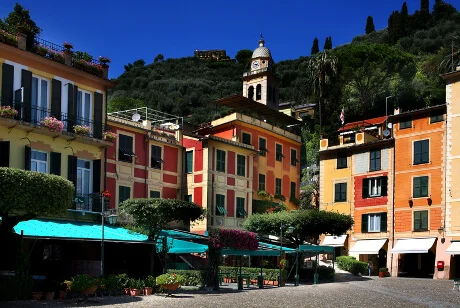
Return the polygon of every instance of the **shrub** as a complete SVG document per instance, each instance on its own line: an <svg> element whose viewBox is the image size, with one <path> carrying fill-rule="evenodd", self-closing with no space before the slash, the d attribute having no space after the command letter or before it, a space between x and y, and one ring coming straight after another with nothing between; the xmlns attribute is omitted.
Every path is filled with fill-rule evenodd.
<svg viewBox="0 0 460 308"><path fill-rule="evenodd" d="M188 286L199 286L204 284L204 281L203 272L199 270L168 270L169 275L170 274L174 274L179 275L184 277L183 285Z"/></svg>
<svg viewBox="0 0 460 308"><path fill-rule="evenodd" d="M156 278L150 275L144 280L144 286L146 287L150 287L155 288L156 284Z"/></svg>
<svg viewBox="0 0 460 308"><path fill-rule="evenodd" d="M168 274L163 274L157 277L156 278L156 283L157 285L172 284L176 283L183 284L185 280L184 278L185 277L181 275L166 273Z"/></svg>
<svg viewBox="0 0 460 308"><path fill-rule="evenodd" d="M111 275L103 279L103 282L104 288L109 294L110 295L120 295L124 293L124 289L127 283L128 279L127 275L125 274L121 274L117 275Z"/></svg>
<svg viewBox="0 0 460 308"><path fill-rule="evenodd" d="M277 281L278 279L279 273L279 269L270 269L264 268L262 271L264 275L264 280ZM249 275L251 280L253 280L258 279L256 278L260 276L260 268L241 267L241 273L243 274L247 274ZM230 277L235 278L239 275L240 268L238 267L234 267L220 266L219 269L222 272L231 274L230 275ZM287 272L286 270L282 270L283 280L285 281L287 278Z"/></svg>
<svg viewBox="0 0 460 308"><path fill-rule="evenodd" d="M70 285L70 290L76 292L81 292L92 287L101 285L98 279L90 275L86 274L81 274L83 275L78 275L73 277L69 286L68 281L63 282L66 283L69 288Z"/></svg>
<svg viewBox="0 0 460 308"><path fill-rule="evenodd" d="M336 258L338 268L352 273L356 275L358 274L362 274L362 275L367 273L368 265L366 262L362 262L355 259L357 258L350 256L341 256Z"/></svg>

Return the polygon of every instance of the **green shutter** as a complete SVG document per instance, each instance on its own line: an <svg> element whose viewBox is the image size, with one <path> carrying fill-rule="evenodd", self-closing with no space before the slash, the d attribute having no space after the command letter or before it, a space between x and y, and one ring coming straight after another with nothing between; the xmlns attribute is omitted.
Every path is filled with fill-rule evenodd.
<svg viewBox="0 0 460 308"><path fill-rule="evenodd" d="M93 160L93 164L92 166L93 170L92 171L93 189L93 193L99 193L101 190L101 180L102 166L102 162L99 158L99 160Z"/></svg>
<svg viewBox="0 0 460 308"><path fill-rule="evenodd" d="M387 185L388 179L385 175L384 177L381 177L381 196L387 196L387 189L388 183Z"/></svg>
<svg viewBox="0 0 460 308"><path fill-rule="evenodd" d="M55 152L51 152L50 155L50 174L59 175L60 177L61 173L61 153Z"/></svg>
<svg viewBox="0 0 460 308"><path fill-rule="evenodd" d="M425 176L420 178L420 196L425 197L429 196L428 195L428 176Z"/></svg>
<svg viewBox="0 0 460 308"><path fill-rule="evenodd" d="M30 171L31 169L31 150L30 146L25 146L25 162L24 169Z"/></svg>
<svg viewBox="0 0 460 308"><path fill-rule="evenodd" d="M102 139L102 135L103 115L104 112L103 107L103 95L100 93L94 92L94 112L93 116L94 120L93 133L93 137L98 139Z"/></svg>
<svg viewBox="0 0 460 308"><path fill-rule="evenodd" d="M77 158L76 156L68 155L68 177L67 175L68 180L72 182L74 184L75 189L76 187L77 181ZM76 188L75 190L75 194L76 192Z"/></svg>
<svg viewBox="0 0 460 308"><path fill-rule="evenodd" d="M32 72L22 69L21 81L21 85L23 88L23 120L27 122L31 122L32 106Z"/></svg>
<svg viewBox="0 0 460 308"><path fill-rule="evenodd" d="M2 81L0 97L1 99L0 105L4 106L7 105L13 106L14 100L14 66L13 66L9 64L3 63L2 68Z"/></svg>
<svg viewBox="0 0 460 308"><path fill-rule="evenodd" d="M369 196L369 179L363 179L362 190L362 198L368 198Z"/></svg>
<svg viewBox="0 0 460 308"><path fill-rule="evenodd" d="M413 197L420 197L420 177L416 177L414 178L413 179Z"/></svg>
<svg viewBox="0 0 460 308"><path fill-rule="evenodd" d="M428 230L428 211L421 211L420 217L421 223L421 229L424 230Z"/></svg>
<svg viewBox="0 0 460 308"><path fill-rule="evenodd" d="M380 232L387 232L387 214L386 212L382 212L380 218L381 216L380 227Z"/></svg>
<svg viewBox="0 0 460 308"><path fill-rule="evenodd" d="M75 128L73 128L76 123L77 105L77 101L76 96L77 98L78 89L75 85L75 87L71 84L67 84L68 92L68 99L67 122L67 131L69 132L73 132Z"/></svg>
<svg viewBox="0 0 460 308"><path fill-rule="evenodd" d="M10 142L8 141L0 141L0 167L9 167L10 149Z"/></svg>
<svg viewBox="0 0 460 308"><path fill-rule="evenodd" d="M368 231L368 214L362 214L362 225L361 232L363 233L367 233Z"/></svg>
<svg viewBox="0 0 460 308"><path fill-rule="evenodd" d="M335 199L334 197L335 202L341 201L340 200L340 184L335 184Z"/></svg>
<svg viewBox="0 0 460 308"><path fill-rule="evenodd" d="M61 95L62 85L61 81L54 79L52 79L51 100L51 116L55 117L56 119L61 120Z"/></svg>
<svg viewBox="0 0 460 308"><path fill-rule="evenodd" d="M421 141L421 161L425 163L429 162L429 140L425 140Z"/></svg>

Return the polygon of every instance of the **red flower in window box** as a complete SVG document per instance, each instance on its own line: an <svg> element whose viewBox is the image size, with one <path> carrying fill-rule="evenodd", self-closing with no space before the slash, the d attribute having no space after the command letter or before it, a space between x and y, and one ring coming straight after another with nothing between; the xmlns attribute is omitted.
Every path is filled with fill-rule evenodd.
<svg viewBox="0 0 460 308"><path fill-rule="evenodd" d="M106 190L102 192L101 195L106 198L110 198L111 195L109 191L107 190Z"/></svg>

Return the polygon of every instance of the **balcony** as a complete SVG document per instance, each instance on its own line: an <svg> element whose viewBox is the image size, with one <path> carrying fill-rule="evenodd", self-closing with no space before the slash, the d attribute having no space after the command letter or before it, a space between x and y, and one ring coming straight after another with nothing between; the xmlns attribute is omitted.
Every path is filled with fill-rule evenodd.
<svg viewBox="0 0 460 308"><path fill-rule="evenodd" d="M271 69L267 67L266 67L264 68L263 68L256 70L248 72L246 72L243 74L243 78L244 77L255 75L269 71L271 71Z"/></svg>
<svg viewBox="0 0 460 308"><path fill-rule="evenodd" d="M99 213L103 211L107 211L109 207L109 199L104 197L104 207L102 207L102 198L101 194L97 193L92 193L90 194L76 194L73 201L73 205L71 209L72 210L88 212L95 212Z"/></svg>
<svg viewBox="0 0 460 308"><path fill-rule="evenodd" d="M5 113L4 110L0 110L0 125L6 126L10 129L16 128L30 132L37 130L44 135L49 135L55 138L61 136L67 139L76 139L77 135L81 141L88 144L101 143L105 146L112 144L102 139L107 127L102 123L97 122L92 120L75 116L70 116L66 113L55 114L52 110L38 106L32 105L32 106L22 103L10 104L2 102L2 108L6 108L11 107L11 111ZM43 121L48 117L54 117L63 123L61 129L54 130L46 126ZM75 125L79 125L84 128L80 133L76 132Z"/></svg>

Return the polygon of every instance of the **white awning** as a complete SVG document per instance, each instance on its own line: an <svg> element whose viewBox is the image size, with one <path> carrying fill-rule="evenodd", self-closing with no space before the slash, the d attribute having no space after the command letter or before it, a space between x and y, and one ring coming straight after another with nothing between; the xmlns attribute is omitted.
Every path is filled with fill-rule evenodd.
<svg viewBox="0 0 460 308"><path fill-rule="evenodd" d="M460 253L460 242L452 242L450 246L447 248L446 253L448 254L459 255Z"/></svg>
<svg viewBox="0 0 460 308"><path fill-rule="evenodd" d="M341 235L339 236L325 236L325 237L322 244L319 246L327 246L340 247L344 246L344 243L346 239L347 235Z"/></svg>
<svg viewBox="0 0 460 308"><path fill-rule="evenodd" d="M433 245L436 239L437 238L416 238L418 239L413 238L415 239L398 239L397 243L396 244L391 251L391 253L427 253L428 251Z"/></svg>
<svg viewBox="0 0 460 308"><path fill-rule="evenodd" d="M376 239L372 240L358 240L354 246L350 249L349 254L378 254L380 249L381 249L387 240L388 239Z"/></svg>

